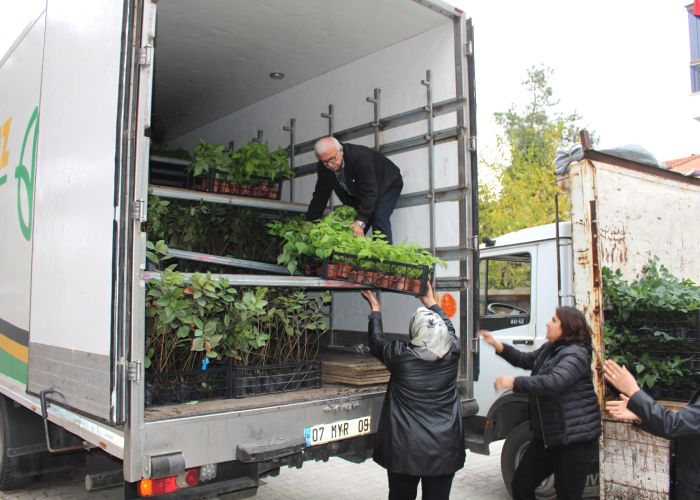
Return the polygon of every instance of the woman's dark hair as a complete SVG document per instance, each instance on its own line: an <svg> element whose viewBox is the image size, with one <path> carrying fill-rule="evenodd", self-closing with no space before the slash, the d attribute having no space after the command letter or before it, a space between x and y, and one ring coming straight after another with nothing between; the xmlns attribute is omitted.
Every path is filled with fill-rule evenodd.
<svg viewBox="0 0 700 500"><path fill-rule="evenodd" d="M560 342L590 346L591 344L592 331L587 322L582 312L573 307L566 306L562 306L557 308L555 313L561 322L562 335L558 341Z"/></svg>

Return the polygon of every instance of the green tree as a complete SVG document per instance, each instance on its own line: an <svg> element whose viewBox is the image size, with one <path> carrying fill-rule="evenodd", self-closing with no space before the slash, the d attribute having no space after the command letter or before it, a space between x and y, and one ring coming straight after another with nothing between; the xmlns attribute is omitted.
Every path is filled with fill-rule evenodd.
<svg viewBox="0 0 700 500"><path fill-rule="evenodd" d="M479 199L480 203L480 234L492 237L527 227L555 222L555 194L559 191L554 174L553 160L559 143L577 141L577 123L580 118L575 112L565 116L555 112L554 107L559 103L554 98L549 81L552 69L531 67L523 84L530 96L530 101L523 111L511 106L508 111L495 114L496 121L504 130L498 138L498 148L502 155L510 160L489 165L496 174L499 186L496 190L484 184L480 185ZM559 201L560 219L566 219L570 213L570 203L566 194L562 192Z"/></svg>

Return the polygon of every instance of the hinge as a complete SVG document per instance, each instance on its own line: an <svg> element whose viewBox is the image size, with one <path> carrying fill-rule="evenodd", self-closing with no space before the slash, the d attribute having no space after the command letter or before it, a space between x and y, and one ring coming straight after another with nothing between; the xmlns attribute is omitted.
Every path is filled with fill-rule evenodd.
<svg viewBox="0 0 700 500"><path fill-rule="evenodd" d="M132 218L141 222L145 222L145 213L146 205L144 200L134 200L132 203L132 211L131 216Z"/></svg>
<svg viewBox="0 0 700 500"><path fill-rule="evenodd" d="M473 338L472 339L472 353L477 353L479 352L480 340L478 336Z"/></svg>
<svg viewBox="0 0 700 500"><path fill-rule="evenodd" d="M470 136L467 143L467 147L469 151L476 151L477 143L477 141L476 136Z"/></svg>
<svg viewBox="0 0 700 500"><path fill-rule="evenodd" d="M468 57L473 55L473 41L468 41L465 45L465 56L467 56Z"/></svg>
<svg viewBox="0 0 700 500"><path fill-rule="evenodd" d="M128 380L136 382L137 384L141 382L141 372L142 372L141 368L142 364L140 360L136 360L128 363L127 376Z"/></svg>
<svg viewBox="0 0 700 500"><path fill-rule="evenodd" d="M138 64L142 66L149 66L152 64L153 46L147 45L139 49Z"/></svg>

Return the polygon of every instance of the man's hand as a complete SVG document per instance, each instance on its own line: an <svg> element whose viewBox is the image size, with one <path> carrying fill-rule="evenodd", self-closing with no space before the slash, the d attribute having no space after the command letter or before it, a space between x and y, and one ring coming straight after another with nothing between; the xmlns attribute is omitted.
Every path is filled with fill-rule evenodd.
<svg viewBox="0 0 700 500"><path fill-rule="evenodd" d="M639 417L633 412L627 408L627 406L629 399L626 395L621 395L621 401L610 401L606 402L605 410L612 416L617 419L626 420L639 420Z"/></svg>
<svg viewBox="0 0 700 500"><path fill-rule="evenodd" d="M361 291L361 295L366 299L370 306L372 312L381 312L381 306L375 295L372 291L368 290Z"/></svg>
<svg viewBox="0 0 700 500"><path fill-rule="evenodd" d="M631 396L640 390L640 388L633 376L627 369L626 367L622 367L617 363L611 359L607 359L604 364L604 374L606 381L613 385L618 390L627 396Z"/></svg>
<svg viewBox="0 0 700 500"><path fill-rule="evenodd" d="M351 224L351 227L355 236L359 237L363 237L365 235L364 230L357 221L356 221Z"/></svg>
<svg viewBox="0 0 700 500"><path fill-rule="evenodd" d="M495 379L494 386L495 390L498 391L505 389L512 389L514 385L514 377L510 376L500 376Z"/></svg>

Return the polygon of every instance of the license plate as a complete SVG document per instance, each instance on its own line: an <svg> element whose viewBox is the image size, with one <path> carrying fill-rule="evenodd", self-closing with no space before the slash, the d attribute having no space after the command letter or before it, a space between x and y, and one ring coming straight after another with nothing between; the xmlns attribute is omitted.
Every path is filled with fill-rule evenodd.
<svg viewBox="0 0 700 500"><path fill-rule="evenodd" d="M370 416L355 418L357 419L343 420L326 424L321 424L304 428L304 434L306 446L313 446L357 436L369 433L371 428L370 422Z"/></svg>

